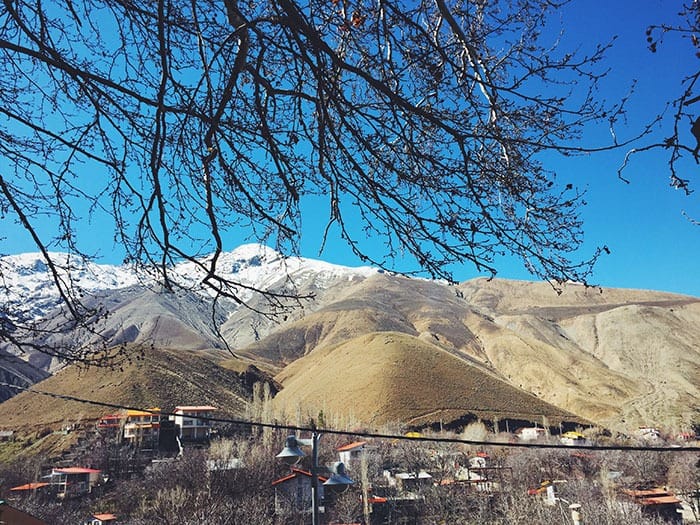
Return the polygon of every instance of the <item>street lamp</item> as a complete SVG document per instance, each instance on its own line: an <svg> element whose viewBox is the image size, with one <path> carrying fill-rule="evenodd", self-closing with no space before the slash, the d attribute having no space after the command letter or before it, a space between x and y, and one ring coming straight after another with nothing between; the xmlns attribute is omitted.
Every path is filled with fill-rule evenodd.
<svg viewBox="0 0 700 525"><path fill-rule="evenodd" d="M343 462L338 461L337 463L336 461L331 469L332 473L330 477L323 485L326 486L335 486L350 485L355 484L353 480L347 476L345 466Z"/></svg>
<svg viewBox="0 0 700 525"><path fill-rule="evenodd" d="M313 432L311 440L300 439L293 435L287 437L284 449L276 456L286 460L296 461L307 455L301 450L300 445L312 445L311 486L312 508L312 525L319 525L318 472L318 442L320 438L320 433Z"/></svg>
<svg viewBox="0 0 700 525"><path fill-rule="evenodd" d="M312 446L311 486L312 506L312 525L319 525L319 504L318 469L318 443L322 434L313 431L311 439L302 439L295 436L291 435L286 438L285 447L276 457L289 461L296 462L307 455L301 450L300 445L308 446ZM349 485L355 482L346 475L345 468L343 462L337 462L332 469L333 475L323 484L331 486L334 485Z"/></svg>

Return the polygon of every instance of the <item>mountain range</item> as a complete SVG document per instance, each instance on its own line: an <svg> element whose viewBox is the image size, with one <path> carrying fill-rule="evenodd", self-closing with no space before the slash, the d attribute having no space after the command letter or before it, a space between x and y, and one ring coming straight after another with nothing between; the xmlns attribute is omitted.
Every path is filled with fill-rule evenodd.
<svg viewBox="0 0 700 525"><path fill-rule="evenodd" d="M198 286L198 270L190 263L172 267L173 276L182 286L175 291L164 292L153 280L126 267L74 262L58 254L71 267L70 278L82 289L86 303L100 304L111 313L100 325L101 336L139 351L146 358L131 364L116 387L106 389L104 372L92 369L79 373L57 359L40 354L12 356L13 348L0 342L2 382L25 385L41 381L44 389L62 390L93 399L106 394L127 404L207 403L222 407L233 416L249 415L251 399L250 370L256 378L267 377L275 395L269 409L279 414L333 417L345 423L375 428L394 423L413 426L454 425L479 420L599 426L624 432L645 424L679 431L700 423L700 298L652 291L589 287L569 282L557 290L549 283L480 278L456 284L395 275L365 267L349 268L309 259L285 257L265 246L245 245L220 257L218 271L239 284L238 292L245 303L222 299L213 304L211 292ZM40 323L55 317L58 299L50 284L46 263L35 253L0 258L0 268L6 287L5 310ZM18 412L35 422L53 423L56 418L31 413L30 394L21 394L0 404L1 421ZM273 312L266 298L249 290L255 288L304 297L281 305ZM168 379L150 385L133 366L156 366ZM71 344L85 334L67 333L53 336L52 343ZM209 363L193 386L193 369L203 369L202 359ZM0 399L7 399L15 390L5 389ZM138 375L141 388L128 383ZM128 393L139 391L137 398L130 403ZM235 391L235 402L222 394Z"/></svg>

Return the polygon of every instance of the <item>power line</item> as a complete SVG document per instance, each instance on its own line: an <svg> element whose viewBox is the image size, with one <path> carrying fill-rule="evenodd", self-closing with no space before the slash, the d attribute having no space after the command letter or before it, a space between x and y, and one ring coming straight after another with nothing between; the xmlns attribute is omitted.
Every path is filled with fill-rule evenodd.
<svg viewBox="0 0 700 525"><path fill-rule="evenodd" d="M700 446L664 446L654 447L646 445L567 445L544 443L516 442L498 442L434 436L412 436L363 431L347 431L328 428L259 422L243 419L223 418L210 416L188 415L187 418L214 422L298 432L316 432L326 434L390 440L420 441L425 442L458 444L483 447L530 448L543 449L577 450L596 451L639 451L662 452L700 452ZM130 410L146 412L168 416L176 416L175 412L154 411L150 409L86 399L74 396L38 390L32 388L0 382L0 385L18 390L59 399L119 410Z"/></svg>

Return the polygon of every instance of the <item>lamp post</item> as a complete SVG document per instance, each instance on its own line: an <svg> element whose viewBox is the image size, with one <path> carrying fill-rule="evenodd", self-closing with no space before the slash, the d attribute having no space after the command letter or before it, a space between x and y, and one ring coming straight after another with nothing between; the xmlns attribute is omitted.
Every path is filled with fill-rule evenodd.
<svg viewBox="0 0 700 525"><path fill-rule="evenodd" d="M312 445L311 486L312 512L312 525L319 525L319 509L318 486L318 444L321 434L313 431L311 440L297 438L292 435L287 437L284 449L276 456L280 458L287 459L298 460L307 455L301 450L300 445Z"/></svg>
<svg viewBox="0 0 700 525"><path fill-rule="evenodd" d="M322 434L313 431L311 439L304 439L291 435L286 438L285 447L276 457L296 462L307 455L301 450L300 445L311 446L312 450L311 483L312 525L320 525L319 516L319 508L318 463L318 443ZM342 462L334 463L333 474L323 485L349 485L355 482L347 476Z"/></svg>

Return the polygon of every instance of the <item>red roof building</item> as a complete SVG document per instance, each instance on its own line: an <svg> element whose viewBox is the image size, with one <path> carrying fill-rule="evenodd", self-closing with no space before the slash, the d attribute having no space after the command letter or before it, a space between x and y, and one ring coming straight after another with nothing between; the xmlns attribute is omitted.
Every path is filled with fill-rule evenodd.
<svg viewBox="0 0 700 525"><path fill-rule="evenodd" d="M125 420L126 416L122 414L110 414L104 416L100 418L97 424L97 428L101 430L116 429L120 429L124 420Z"/></svg>
<svg viewBox="0 0 700 525"><path fill-rule="evenodd" d="M101 470L81 467L68 467L64 468L54 468L49 476L50 482L57 492L57 497L63 499L80 496L90 493L97 486L101 484L102 480Z"/></svg>
<svg viewBox="0 0 700 525"><path fill-rule="evenodd" d="M357 441L341 446L336 449L339 454L339 460L347 466L351 465L353 461L359 458L363 452L367 443L366 441Z"/></svg>
<svg viewBox="0 0 700 525"><path fill-rule="evenodd" d="M642 507L642 512L646 514L652 514L661 518L670 523L682 523L682 516L678 511L681 507L681 500L674 495L662 487L649 489L625 489L621 491Z"/></svg>
<svg viewBox="0 0 700 525"><path fill-rule="evenodd" d="M299 512L311 512L311 493L312 473L292 466L290 474L273 481L272 485L275 489L275 508L277 513L283 512L283 509L289 509ZM318 476L318 493L319 501L323 501L324 493L323 483L329 478L322 476Z"/></svg>
<svg viewBox="0 0 700 525"><path fill-rule="evenodd" d="M117 521L117 516L113 514L109 513L98 513L91 516L88 520L84 522L84 525L110 525Z"/></svg>
<svg viewBox="0 0 700 525"><path fill-rule="evenodd" d="M16 525L48 525L45 521L39 519L27 513L15 508L0 500L0 523Z"/></svg>

